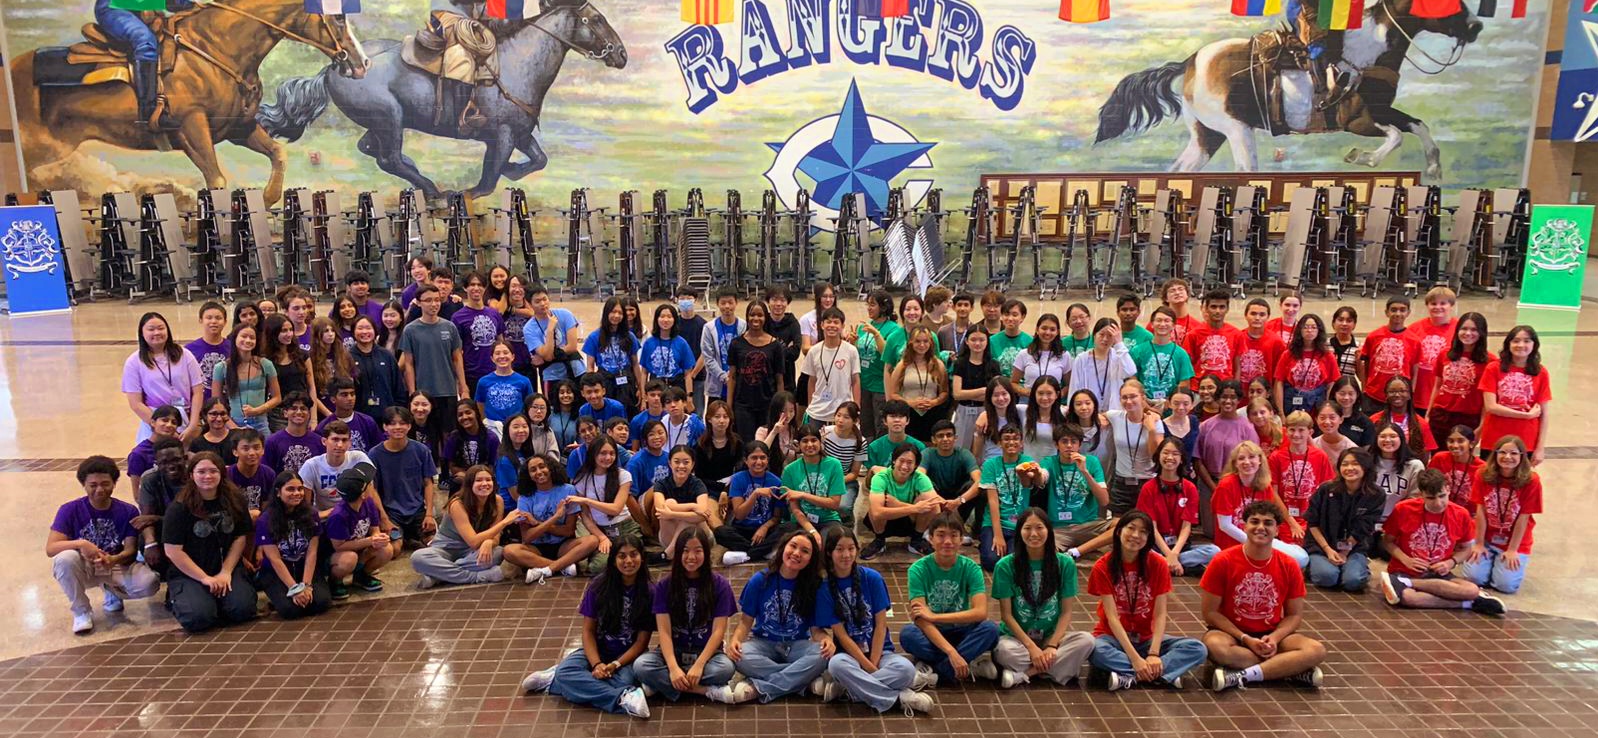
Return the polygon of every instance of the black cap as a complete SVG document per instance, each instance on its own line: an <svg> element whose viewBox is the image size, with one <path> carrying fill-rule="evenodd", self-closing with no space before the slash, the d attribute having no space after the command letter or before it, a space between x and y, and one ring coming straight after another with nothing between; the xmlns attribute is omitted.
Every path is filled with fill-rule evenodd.
<svg viewBox="0 0 1598 738"><path fill-rule="evenodd" d="M375 467L369 463L362 462L340 473L335 483L336 488L343 499L347 502L354 503L364 494L368 486L373 480L375 472Z"/></svg>

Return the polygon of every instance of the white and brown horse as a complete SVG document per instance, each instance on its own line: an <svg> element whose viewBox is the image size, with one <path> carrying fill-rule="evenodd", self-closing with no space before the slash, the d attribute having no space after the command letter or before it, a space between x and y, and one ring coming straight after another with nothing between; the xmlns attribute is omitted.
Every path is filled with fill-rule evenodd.
<svg viewBox="0 0 1598 738"><path fill-rule="evenodd" d="M1435 73L1459 61L1464 45L1475 41L1483 26L1469 10L1438 19L1416 18L1410 12L1412 0L1380 0L1367 5L1362 27L1344 33L1343 65L1359 72L1357 87L1326 112L1317 111L1310 74L1299 69L1263 70L1264 74L1280 75L1282 119L1290 133L1333 132L1312 124L1311 117L1330 113L1344 132L1386 139L1374 152L1351 151L1347 160L1374 167L1401 145L1403 132L1417 135L1426 153L1425 179L1432 182L1441 176L1440 152L1424 122L1393 107L1400 66L1413 53ZM1270 129L1268 105L1259 81L1263 76L1254 64L1251 39L1233 38L1210 42L1183 62L1173 62L1129 75L1121 81L1099 112L1100 121L1095 143L1146 130L1179 113L1191 133L1190 143L1171 165L1173 171L1201 171L1223 144L1230 143L1236 171L1254 171L1258 165L1253 131ZM1413 44L1415 37L1425 33L1444 35L1456 42L1448 58L1438 59ZM1182 82L1180 96L1172 86L1179 78Z"/></svg>

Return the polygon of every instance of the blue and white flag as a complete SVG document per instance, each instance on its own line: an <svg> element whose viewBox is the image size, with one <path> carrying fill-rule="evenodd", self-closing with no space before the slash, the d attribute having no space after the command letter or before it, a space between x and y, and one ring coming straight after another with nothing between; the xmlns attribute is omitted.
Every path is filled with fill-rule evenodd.
<svg viewBox="0 0 1598 738"><path fill-rule="evenodd" d="M361 12L360 0L305 0L305 12L310 14L341 15L355 14Z"/></svg>
<svg viewBox="0 0 1598 738"><path fill-rule="evenodd" d="M55 208L49 205L0 207L0 270L3 274L11 315L69 309L70 305L67 289L62 242Z"/></svg>

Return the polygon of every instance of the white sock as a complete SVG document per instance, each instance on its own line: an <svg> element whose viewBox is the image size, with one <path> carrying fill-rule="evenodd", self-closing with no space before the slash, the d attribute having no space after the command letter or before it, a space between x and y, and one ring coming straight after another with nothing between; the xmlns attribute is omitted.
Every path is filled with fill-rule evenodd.
<svg viewBox="0 0 1598 738"><path fill-rule="evenodd" d="M1243 670L1243 677L1246 682L1259 682L1264 680L1261 668L1258 664Z"/></svg>

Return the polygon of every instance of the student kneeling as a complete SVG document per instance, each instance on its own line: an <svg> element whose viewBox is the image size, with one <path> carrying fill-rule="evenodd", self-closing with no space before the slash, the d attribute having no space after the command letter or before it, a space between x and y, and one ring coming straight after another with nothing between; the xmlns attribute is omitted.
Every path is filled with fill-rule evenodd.
<svg viewBox="0 0 1598 738"><path fill-rule="evenodd" d="M251 528L248 508L237 488L224 478L222 458L211 452L200 452L188 462L188 480L166 512L162 526L164 555L172 563L167 587L172 614L187 632L201 632L219 624L244 622L256 618L256 591L240 564Z"/></svg>
<svg viewBox="0 0 1598 738"><path fill-rule="evenodd" d="M764 570L755 573L745 586L740 598L741 617L727 648L727 655L735 662L737 670L749 678L761 702L768 702L803 690L822 674L836 648L826 632L814 624L815 602L820 583L821 567L817 541L805 531L790 531L779 543L776 555Z"/></svg>
<svg viewBox="0 0 1598 738"><path fill-rule="evenodd" d="M1318 688L1324 675L1319 667L1327 652L1321 643L1296 632L1302 621L1302 610L1306 589L1302 571L1292 557L1272 547L1284 515L1279 504L1270 500L1249 503L1240 513L1245 539L1242 544L1224 551L1211 562L1201 580L1203 621L1211 628L1202 638L1211 658L1219 667L1212 676L1212 688L1216 691L1264 680L1285 679Z"/></svg>
<svg viewBox="0 0 1598 738"><path fill-rule="evenodd" d="M255 542L262 556L261 565L257 573L257 584L267 595L274 610L285 620L323 613L332 605L328 577L330 552L321 540L321 522L307 487L294 472L284 471L278 474L272 486L272 493L262 506L263 510L255 525Z"/></svg>
<svg viewBox="0 0 1598 738"><path fill-rule="evenodd" d="M1419 608L1464 608L1490 615L1504 615L1505 607L1497 598L1484 594L1476 583L1455 577L1451 571L1471 553L1476 531L1469 513L1461 506L1450 501L1446 488L1446 478L1439 470L1427 469L1416 475L1415 484L1422 494L1420 499L1410 498L1399 501L1384 525L1383 545L1391 557L1382 584L1385 598L1390 605Z"/></svg>

